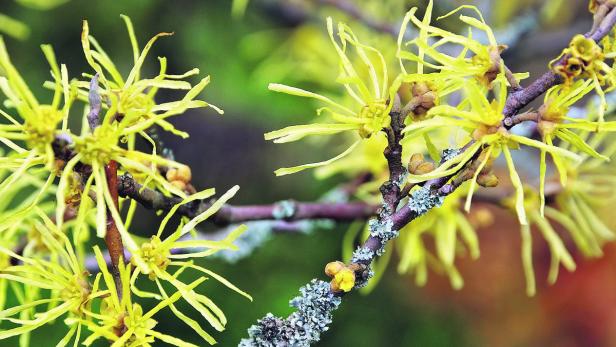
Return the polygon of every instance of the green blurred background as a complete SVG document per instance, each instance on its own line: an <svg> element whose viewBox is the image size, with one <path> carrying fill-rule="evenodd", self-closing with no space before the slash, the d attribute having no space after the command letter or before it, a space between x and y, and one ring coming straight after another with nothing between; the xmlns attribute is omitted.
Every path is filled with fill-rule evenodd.
<svg viewBox="0 0 616 347"><path fill-rule="evenodd" d="M156 55L168 57L170 71L177 73L196 67L213 78L202 98L225 109L224 117L209 111L190 112L174 122L179 129L188 130L192 135L186 142L164 135L165 142L174 149L177 159L192 166L195 184L200 188L215 187L221 192L236 184L242 187L233 204L265 203L289 198L308 201L316 199L340 182L340 177L320 182L307 173L275 178L272 172L278 167L323 158L323 154L306 143L278 146L263 141L263 132L291 124L300 124L312 114L309 103L267 92L267 81L253 74L269 48L251 39L260 33L277 32L281 38L307 18L278 9L276 1L254 2L243 18L232 18L229 0L173 1L151 0L110 1L74 0L49 11L35 11L5 0L0 3L0 12L23 21L31 27L30 37L25 42L7 38L7 44L16 65L41 97L52 96L42 88L42 82L49 78L48 68L39 47L40 43L52 43L60 62L68 65L70 77L88 70L80 46L81 20L88 19L92 33L124 72L131 68L132 58L128 36L119 15L126 14L132 18L141 45L159 31L173 31L176 35L157 41L145 70L157 72ZM608 280L615 267L611 249L604 260L582 263L576 275L564 274L556 286L540 289L538 298L527 298L524 293L515 220L496 210L498 227L480 231L483 257L473 264L461 263L461 273L466 279L466 287L455 293L441 277L432 274L428 288L417 288L410 277L399 276L392 265L376 289L368 295L349 295L335 315L331 330L322 337L321 346L614 346L614 321L615 285ZM226 312L229 321L226 332L214 335L221 346L234 346L246 335L246 329L268 312L283 316L291 312L288 303L300 286L322 273L324 263L340 258L340 244L347 224L332 229L320 230L310 235L277 235L249 257L234 264L212 259L203 263L252 295L255 301L250 302L213 282L203 286L203 290ZM590 15L584 12L585 2L565 1L567 9L529 33L509 56L515 67L538 72L545 70L547 61L566 45L571 34L589 27ZM178 337L200 344L198 337L170 313L158 315L161 331L172 331ZM52 346L65 334L60 324L36 331L33 335L33 346ZM157 218L149 211L139 211L135 232L145 234L156 227ZM520 1L514 15L538 9L542 1ZM16 340L0 341L0 346L16 346ZM496 6L511 7L508 1L492 1ZM585 325L580 314L595 323ZM531 38L544 44L530 45ZM600 283L604 286L583 286L589 283ZM397 23L402 18L401 14L390 22ZM585 14L572 19L575 12ZM495 15L493 20L507 21Z"/></svg>

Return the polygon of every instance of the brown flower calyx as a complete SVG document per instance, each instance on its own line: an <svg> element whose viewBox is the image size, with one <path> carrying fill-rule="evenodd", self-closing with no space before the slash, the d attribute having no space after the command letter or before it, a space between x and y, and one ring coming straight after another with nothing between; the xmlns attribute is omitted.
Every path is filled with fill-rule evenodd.
<svg viewBox="0 0 616 347"><path fill-rule="evenodd" d="M420 175L428 173L435 169L434 163L425 160L424 155L420 153L416 153L411 156L408 166L408 170L410 174L416 175Z"/></svg>
<svg viewBox="0 0 616 347"><path fill-rule="evenodd" d="M499 133L499 132L504 134L508 133L508 131L502 124L494 125L479 124L477 128L472 132L472 136L475 141L480 141L483 137L484 136Z"/></svg>
<svg viewBox="0 0 616 347"><path fill-rule="evenodd" d="M471 161L453 180L454 186L459 186L466 181L473 179L482 162L484 162L485 156L489 154L487 151L483 151L476 160ZM476 181L480 186L487 187L493 187L497 186L499 182L498 177L494 174L492 170L493 158L488 158L485 164L479 173Z"/></svg>
<svg viewBox="0 0 616 347"><path fill-rule="evenodd" d="M488 68L482 76L477 76L478 80L491 89L492 83L498 76L502 72L504 72L506 78L513 90L517 90L521 88L517 80L509 69L504 63L501 57L502 52L506 50L509 47L505 45L488 46L489 62L485 62L484 58L479 58L479 56L474 56L472 60L482 60L477 62L477 64L485 64L489 64Z"/></svg>
<svg viewBox="0 0 616 347"><path fill-rule="evenodd" d="M492 172L486 173L484 173L483 172L478 175L477 179L477 183L481 186L483 187L490 188L498 186L499 182L499 181L498 177Z"/></svg>
<svg viewBox="0 0 616 347"><path fill-rule="evenodd" d="M538 109L538 115L537 130L542 137L543 138L552 134L556 130L557 124L561 122L564 116L564 114L558 110L553 109L549 103L545 103Z"/></svg>

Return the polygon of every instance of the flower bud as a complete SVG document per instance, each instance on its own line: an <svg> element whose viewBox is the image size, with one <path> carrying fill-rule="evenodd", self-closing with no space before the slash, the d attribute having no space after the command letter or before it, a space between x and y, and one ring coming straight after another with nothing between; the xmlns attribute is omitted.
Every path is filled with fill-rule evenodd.
<svg viewBox="0 0 616 347"><path fill-rule="evenodd" d="M177 174L177 179L183 181L187 183L191 181L192 177L192 175L190 167L186 165L185 165L178 167Z"/></svg>
<svg viewBox="0 0 616 347"><path fill-rule="evenodd" d="M175 180L170 182L172 185L180 190L184 191L185 190L187 185L186 184L184 181L179 180Z"/></svg>
<svg viewBox="0 0 616 347"><path fill-rule="evenodd" d="M435 168L434 164L431 162L424 162L418 166L413 173L414 174L418 175L422 175L430 172L434 170Z"/></svg>
<svg viewBox="0 0 616 347"><path fill-rule="evenodd" d="M414 101L413 103L415 106L412 113L417 117L425 116L429 110L437 104L438 98L437 94L428 83L423 82L419 82L412 85L412 93Z"/></svg>
<svg viewBox="0 0 616 347"><path fill-rule="evenodd" d="M421 96L432 90L430 88L426 83L418 82L419 83L414 83L412 86L412 92L413 96Z"/></svg>
<svg viewBox="0 0 616 347"><path fill-rule="evenodd" d="M499 184L499 180L497 176L492 173L487 173L489 174L480 174L477 178L477 183L482 186L485 187L495 187Z"/></svg>
<svg viewBox="0 0 616 347"><path fill-rule="evenodd" d="M174 181L181 181L185 183L187 183L191 181L192 177L191 168L185 165L183 165L177 168L171 168L167 171L166 176L167 180L171 182Z"/></svg>
<svg viewBox="0 0 616 347"><path fill-rule="evenodd" d="M424 155L420 153L416 153L411 156L408 166L408 170L410 173L414 173L420 165L424 163L425 162Z"/></svg>
<svg viewBox="0 0 616 347"><path fill-rule="evenodd" d="M326 265L325 270L325 274L329 277L333 277L343 269L345 268L345 264L339 261L334 261L336 262L331 262Z"/></svg>
<svg viewBox="0 0 616 347"><path fill-rule="evenodd" d="M169 182L176 180L177 180L177 171L179 171L175 168L169 168L166 173L166 177Z"/></svg>

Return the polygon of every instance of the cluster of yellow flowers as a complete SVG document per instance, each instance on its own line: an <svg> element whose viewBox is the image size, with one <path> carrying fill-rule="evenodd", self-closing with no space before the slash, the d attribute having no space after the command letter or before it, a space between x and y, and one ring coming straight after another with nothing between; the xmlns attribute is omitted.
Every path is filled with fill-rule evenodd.
<svg viewBox="0 0 616 347"><path fill-rule="evenodd" d="M43 84L54 92L51 103L44 103L36 98L11 60L4 42L0 36L0 90L6 99L0 113L4 120L0 126L0 142L4 145L0 160L0 193L3 197L0 208L3 218L0 228L0 318L2 322L1 339L19 335L21 345L27 345L31 331L62 318L69 330L57 346L82 343L89 345L99 338L108 339L115 346L149 346L157 339L178 346L195 345L157 331L154 316L161 309L168 308L208 343L216 343L202 325L179 310L173 303L182 298L201 314L212 327L219 331L224 329L226 319L220 308L208 297L199 292L199 287L206 278L212 278L249 299L248 295L220 276L193 261L223 250L234 249L233 240L246 229L242 226L221 241L193 240L187 236L200 223L212 215L238 191L239 187L232 188L193 219L183 218L177 230L162 240L162 233L169 220L181 205L214 196L214 188L196 192L190 183L190 169L185 165L158 155L155 143L145 131L154 126L184 138L189 134L176 128L167 120L190 109L209 107L222 114L220 109L196 98L209 83L209 75L192 84L188 79L199 74L198 68L179 74L168 73L166 57L159 57L159 73L152 77L142 77L142 70L151 47L161 37L171 35L167 33L157 34L140 49L130 18L122 16L127 28L135 63L125 77L89 31L88 21L84 21L81 41L85 58L93 72L81 75L87 80L69 79L67 66L58 64L52 46L43 45L42 50L50 66L51 80ZM129 174L140 185L180 197L182 201L171 209L155 236L149 241L133 235L130 230L136 202L132 200L126 214L121 213L125 200L115 201L105 167L111 162L118 163L118 174ZM93 276L85 268L87 252L100 240L89 237L93 229L100 238L106 237L108 220L113 220L131 257L129 264L119 263L119 283L110 273L101 252L96 248L96 259L101 272ZM160 103L155 100L160 89L186 91L179 100ZM139 290L137 282L143 276L157 283L159 294ZM132 295L153 299L158 304L146 313L139 304L132 302ZM182 281L182 272L190 267L203 275L199 280L188 283ZM155 150L151 153L135 149L138 138L151 142ZM69 122L69 116L81 113L81 121ZM75 111L81 101L85 105L83 112Z"/></svg>
<svg viewBox="0 0 616 347"><path fill-rule="evenodd" d="M399 33L396 56L361 42L347 25L339 24L336 32L332 18L328 18L327 27L334 50L338 56L340 74L336 80L346 95L336 98L281 84L270 84L270 90L313 99L323 106L316 110L320 119L313 124L291 126L265 134L265 139L280 143L300 140L307 136L355 132L351 144L343 153L329 160L276 170L278 176L316 167L320 177L338 173L370 172L375 179L359 188L358 197L371 202L378 201L378 187L389 177L382 153L387 143L382 129L389 126L391 112L401 113L405 118L402 160L410 165L403 185L418 186L430 180L458 175L468 180L453 196L447 197L445 205L412 222L400 232L402 240L397 241L402 258L399 268L402 272L416 270L417 283L425 283L427 264L446 270L456 288L463 282L452 261L463 247L456 236L458 229L473 258L479 255L476 233L459 209L470 211L472 197L478 186L492 187L499 183L492 169L505 162L514 191L513 198L502 203L516 213L522 230L524 266L528 281L528 294L534 293L534 279L530 254L530 224L536 225L551 249L553 258L550 282L555 280L559 264L572 271L575 265L561 238L549 224L556 221L574 235L576 245L587 255L596 255L602 242L612 238L612 233L588 206L592 201L582 196L578 187L585 178L579 172L592 160L594 169L609 170L610 151L601 151L608 134L616 130L616 122L605 120L606 93L612 90L613 71L608 62L616 55L612 35L599 43L580 35L573 38L570 46L549 66L566 79L565 83L549 89L542 108L519 116L536 122L539 139L517 134L505 120L504 110L511 93L520 89L519 81L529 74L511 72L500 57L507 47L500 44L477 8L465 4L436 20L450 18L460 12L468 11L475 16L458 15L457 20L468 28L468 36L453 33L433 24L432 13L433 2L429 1L422 19L416 16L417 8L411 9L405 16ZM517 170L514 152L526 148L539 156L538 186L534 187ZM583 119L567 116L571 107L593 91L599 96L600 104ZM545 206L546 175L555 171L560 182L547 182L562 185L557 200L558 208ZM413 163L414 153L429 156L434 161L421 167ZM435 238L435 256L422 240L424 234ZM566 216L572 208L584 215L573 223ZM407 42L405 36L411 25L416 36ZM485 43L474 38L480 36L488 38ZM552 159L554 171L547 159L547 153ZM570 188L578 191L572 199ZM465 147L461 152L450 150Z"/></svg>

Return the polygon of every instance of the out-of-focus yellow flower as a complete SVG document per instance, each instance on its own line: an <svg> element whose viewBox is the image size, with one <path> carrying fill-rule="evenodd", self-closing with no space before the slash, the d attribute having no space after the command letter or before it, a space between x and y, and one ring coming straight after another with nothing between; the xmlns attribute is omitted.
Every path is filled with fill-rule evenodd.
<svg viewBox="0 0 616 347"><path fill-rule="evenodd" d="M417 285L423 286L427 281L429 266L438 271L444 271L449 278L453 288L458 289L462 287L464 282L454 263L457 254L463 254L465 248L472 259L477 259L480 253L478 237L471 223L467 220L467 216L461 211L462 201L468 189L460 188L446 199L441 207L433 209L410 223L400 230L400 236L395 245L400 255L398 266L398 273L414 272ZM437 253L432 254L424 242L426 237L433 237Z"/></svg>
<svg viewBox="0 0 616 347"><path fill-rule="evenodd" d="M562 187L555 198L558 209L546 206L545 215L563 225L570 232L574 242L584 255L591 257L602 256L601 246L606 242L614 240L616 235L600 217L598 211L600 207L608 206L614 203L614 197L613 193L616 183L613 178L614 172L613 164L606 163L606 161L583 153L584 161L575 165L570 164L565 167L568 176L567 185ZM603 133L595 135L587 140L591 146L596 147L602 146L611 135ZM601 151L601 155L610 158L616 153L616 146L610 143Z"/></svg>
<svg viewBox="0 0 616 347"><path fill-rule="evenodd" d="M538 193L528 186L524 186L525 192L524 208L528 217L529 225L520 225L521 231L521 255L526 281L526 291L528 296L534 296L536 290L534 270L532 260L532 245L531 226L535 225L542 235L549 247L551 256L551 263L547 281L552 285L556 281L561 264L569 271L574 271L576 267L575 263L572 257L561 238L554 229L549 221L541 215L540 211ZM504 202L515 212L515 202L513 198Z"/></svg>
<svg viewBox="0 0 616 347"><path fill-rule="evenodd" d="M5 267L0 274L0 278L23 284L28 299L23 301L20 305L4 309L0 314L3 319L19 324L18 327L0 331L0 339L28 333L33 330L50 323L68 313L67 322L69 330L59 345L66 345L74 336L75 344L79 344L81 328L81 320L85 319L85 311L89 309L92 301L102 295L98 290L99 275L95 278L92 285L89 280L88 275L83 266L83 259L78 258L68 238L57 227L40 209L36 209L41 222L37 222L36 226L48 251L47 255L43 257L24 257L0 245L0 253L18 260L23 264ZM46 307L46 311L35 315L31 318L25 318L32 314L37 307ZM39 298L41 291L49 291L50 298ZM18 314L20 318L12 318Z"/></svg>
<svg viewBox="0 0 616 347"><path fill-rule="evenodd" d="M544 103L538 112L538 129L544 142L549 145L553 145L554 139L556 138L581 153L603 160L610 160L607 157L597 152L594 147L587 143L584 138L574 131L591 132L611 132L616 131L616 122L611 122L602 121L596 122L592 119L576 119L567 116L570 106L581 99L594 89L590 80L579 80L570 85L559 85L552 88L546 93ZM544 190L547 167L546 160L546 152L541 149L540 164L540 184L541 214L543 214L545 202ZM566 186L568 174L567 170L568 164L564 162L561 157L552 155L553 161L559 174L561 185ZM599 118L601 114L603 111L599 111ZM561 143L560 147L564 147Z"/></svg>

